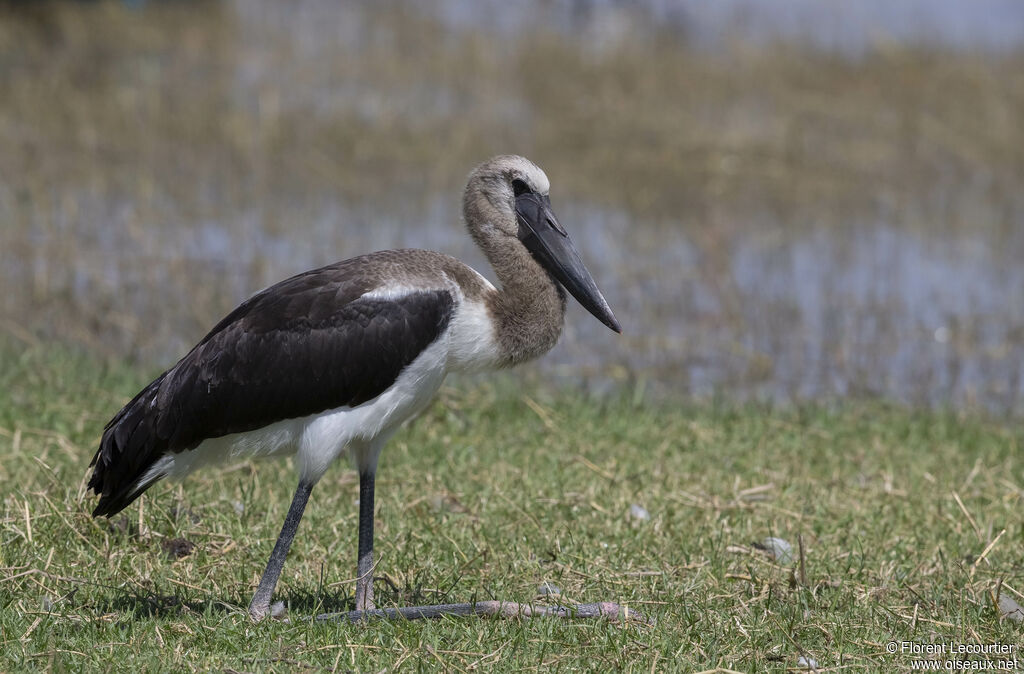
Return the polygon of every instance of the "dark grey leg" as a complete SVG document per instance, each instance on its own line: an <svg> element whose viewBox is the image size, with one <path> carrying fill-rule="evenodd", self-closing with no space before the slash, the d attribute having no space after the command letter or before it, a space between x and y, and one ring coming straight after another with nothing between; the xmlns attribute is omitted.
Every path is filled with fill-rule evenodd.
<svg viewBox="0 0 1024 674"><path fill-rule="evenodd" d="M267 616L270 611L270 601L284 564L287 555L311 492L313 485L301 481L295 493L280 534L274 547L261 580L249 606L249 616L257 622Z"/></svg>
<svg viewBox="0 0 1024 674"><path fill-rule="evenodd" d="M357 578L356 591L356 607L357 611L375 610L373 599L373 559L374 495L375 473L371 471L360 472L360 498L359 521Z"/></svg>

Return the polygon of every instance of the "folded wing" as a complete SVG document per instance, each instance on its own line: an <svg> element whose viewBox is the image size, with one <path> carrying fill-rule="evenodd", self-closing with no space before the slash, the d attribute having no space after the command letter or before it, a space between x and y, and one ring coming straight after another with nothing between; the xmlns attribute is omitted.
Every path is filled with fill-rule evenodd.
<svg viewBox="0 0 1024 674"><path fill-rule="evenodd" d="M260 428L284 419L297 418L344 406L354 407L379 396L418 355L447 329L455 302L448 289L426 289L389 297L366 295L376 285L356 259L290 278L252 297L227 316L188 354L139 393L107 425L92 464L94 469L88 486L101 497L93 516L114 514L128 505L160 476L140 485L149 468L166 454L189 451L207 439Z"/></svg>

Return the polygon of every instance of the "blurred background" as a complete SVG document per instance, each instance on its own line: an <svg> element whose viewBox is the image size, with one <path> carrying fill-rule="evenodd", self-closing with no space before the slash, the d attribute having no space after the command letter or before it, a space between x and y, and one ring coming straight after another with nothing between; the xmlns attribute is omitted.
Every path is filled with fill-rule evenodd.
<svg viewBox="0 0 1024 674"><path fill-rule="evenodd" d="M450 0L418 2L226 1L0 3L0 339L23 345L59 343L154 369L172 364L223 315L250 294L293 273L380 248L423 247L452 253L491 275L460 225L460 193L470 168L495 153L521 153L540 163L552 180L554 205L625 328L620 339L572 304L563 343L525 376L604 391L628 386L639 394L795 401L859 396L1016 415L1024 409L1024 4L1014 0L714 0Z"/></svg>

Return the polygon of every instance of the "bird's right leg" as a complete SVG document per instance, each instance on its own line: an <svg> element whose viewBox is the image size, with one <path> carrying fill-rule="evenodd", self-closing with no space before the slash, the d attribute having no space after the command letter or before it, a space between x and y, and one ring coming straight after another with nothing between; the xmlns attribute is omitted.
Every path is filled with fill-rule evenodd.
<svg viewBox="0 0 1024 674"><path fill-rule="evenodd" d="M257 589L250 603L248 611L251 618L255 621L260 621L270 613L270 601L280 575L286 557L313 487L313 483L301 481L298 486L287 514L285 521Z"/></svg>

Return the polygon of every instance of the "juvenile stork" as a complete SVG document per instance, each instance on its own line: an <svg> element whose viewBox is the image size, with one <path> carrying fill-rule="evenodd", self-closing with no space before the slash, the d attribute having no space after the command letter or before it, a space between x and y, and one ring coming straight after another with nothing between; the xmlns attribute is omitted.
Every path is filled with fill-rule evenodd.
<svg viewBox="0 0 1024 674"><path fill-rule="evenodd" d="M621 329L569 236L551 210L548 178L538 166L520 156L497 156L474 169L464 190L463 213L470 234L493 267L501 288L451 256L422 250L391 250L368 254L297 275L254 295L220 321L190 352L136 395L105 427L88 486L101 497L92 515L114 516L162 478L181 478L199 466L241 456L260 457L295 454L299 485L248 612L257 621L269 614L271 598L312 488L335 459L346 453L360 473L356 610L346 616L429 617L444 614L533 614L626 616L625 610L613 604L582 605L572 609L491 602L376 610L372 599L374 481L380 450L402 423L426 408L448 373L504 368L538 357L553 347L563 327L567 291L598 319L617 333Z"/></svg>

